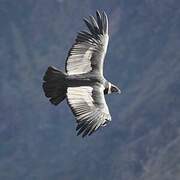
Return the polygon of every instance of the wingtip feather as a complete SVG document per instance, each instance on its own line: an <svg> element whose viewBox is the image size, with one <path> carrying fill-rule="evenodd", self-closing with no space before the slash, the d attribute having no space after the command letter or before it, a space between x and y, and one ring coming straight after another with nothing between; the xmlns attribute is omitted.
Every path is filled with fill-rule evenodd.
<svg viewBox="0 0 180 180"><path fill-rule="evenodd" d="M92 34L96 34L98 33L103 34L107 34L108 32L108 18L106 13L105 12L104 10L101 14L99 10L96 10L96 21L94 17L90 15L89 18L91 20L86 19L88 18L83 18L83 20L87 26L89 30Z"/></svg>
<svg viewBox="0 0 180 180"><path fill-rule="evenodd" d="M94 34L94 29L92 25L87 18L83 18L83 20L91 33Z"/></svg>
<svg viewBox="0 0 180 180"><path fill-rule="evenodd" d="M106 13L104 12L106 11L103 11L102 16L103 25L103 29L105 34L108 34L108 18Z"/></svg>

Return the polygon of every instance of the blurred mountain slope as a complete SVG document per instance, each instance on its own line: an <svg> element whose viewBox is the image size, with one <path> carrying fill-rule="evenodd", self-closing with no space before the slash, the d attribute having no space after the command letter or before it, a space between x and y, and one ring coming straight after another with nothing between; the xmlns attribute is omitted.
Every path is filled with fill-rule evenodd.
<svg viewBox="0 0 180 180"><path fill-rule="evenodd" d="M38 180L60 179L67 180L111 179L134 180L157 180L161 179L170 180L179 180L180 176L180 120L180 84L179 80L180 74L180 33L180 9L180 2L176 0L151 0L135 1L128 0L102 1L38 0L19 1L0 0L0 57L1 61L0 96L1 100L0 127L0 179L7 180L15 179ZM105 63L105 75L110 80L122 88L122 96L112 95L106 98L113 119L112 123L92 136L84 139L75 136L75 123L74 118L65 102L56 107L52 106L44 96L41 86L43 73L50 64L59 68L64 69L66 55L74 40L77 32L85 28L82 18L95 13L96 9L105 10L109 16L110 26L110 41Z"/></svg>

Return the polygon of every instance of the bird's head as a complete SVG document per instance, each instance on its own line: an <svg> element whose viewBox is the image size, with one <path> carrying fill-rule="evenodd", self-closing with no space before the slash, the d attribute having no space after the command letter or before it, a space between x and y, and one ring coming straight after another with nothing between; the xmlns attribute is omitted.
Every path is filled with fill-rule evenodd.
<svg viewBox="0 0 180 180"><path fill-rule="evenodd" d="M115 93L121 94L121 90L116 86L112 84L111 83L110 91L111 89L111 93L117 92Z"/></svg>
<svg viewBox="0 0 180 180"><path fill-rule="evenodd" d="M116 93L121 94L121 90L116 86L112 84L109 82L108 81L108 85L104 92L106 94Z"/></svg>

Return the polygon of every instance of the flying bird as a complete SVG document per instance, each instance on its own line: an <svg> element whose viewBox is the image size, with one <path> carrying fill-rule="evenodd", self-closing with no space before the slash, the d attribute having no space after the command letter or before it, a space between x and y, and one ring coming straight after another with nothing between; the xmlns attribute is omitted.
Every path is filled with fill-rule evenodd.
<svg viewBox="0 0 180 180"><path fill-rule="evenodd" d="M96 20L93 16L89 16L89 19L83 19L89 31L82 31L78 33L74 43L69 51L66 61L65 68L65 73L56 68L51 66L48 68L43 78L43 88L46 98L47 96L52 104L57 105L66 98L67 102L71 109L76 119L77 123L77 135L82 134L82 138L83 136L90 135L98 129L106 124L111 121L111 116L107 105L105 99L104 95L116 92L119 93L121 92L119 88L108 81L104 78L103 73L103 68L104 60L107 49L109 37L108 34L108 20L107 16L105 12L100 13L99 11L96 11Z"/></svg>

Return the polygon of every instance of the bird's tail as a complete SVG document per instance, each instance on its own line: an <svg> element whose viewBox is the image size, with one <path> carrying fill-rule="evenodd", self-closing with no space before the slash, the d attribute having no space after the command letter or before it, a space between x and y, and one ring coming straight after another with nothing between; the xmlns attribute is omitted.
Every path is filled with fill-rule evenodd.
<svg viewBox="0 0 180 180"><path fill-rule="evenodd" d="M43 83L43 89L46 97L50 98L50 102L55 105L57 105L66 98L67 87L65 81L66 75L64 73L57 69L51 66L49 66L43 78L44 82Z"/></svg>

